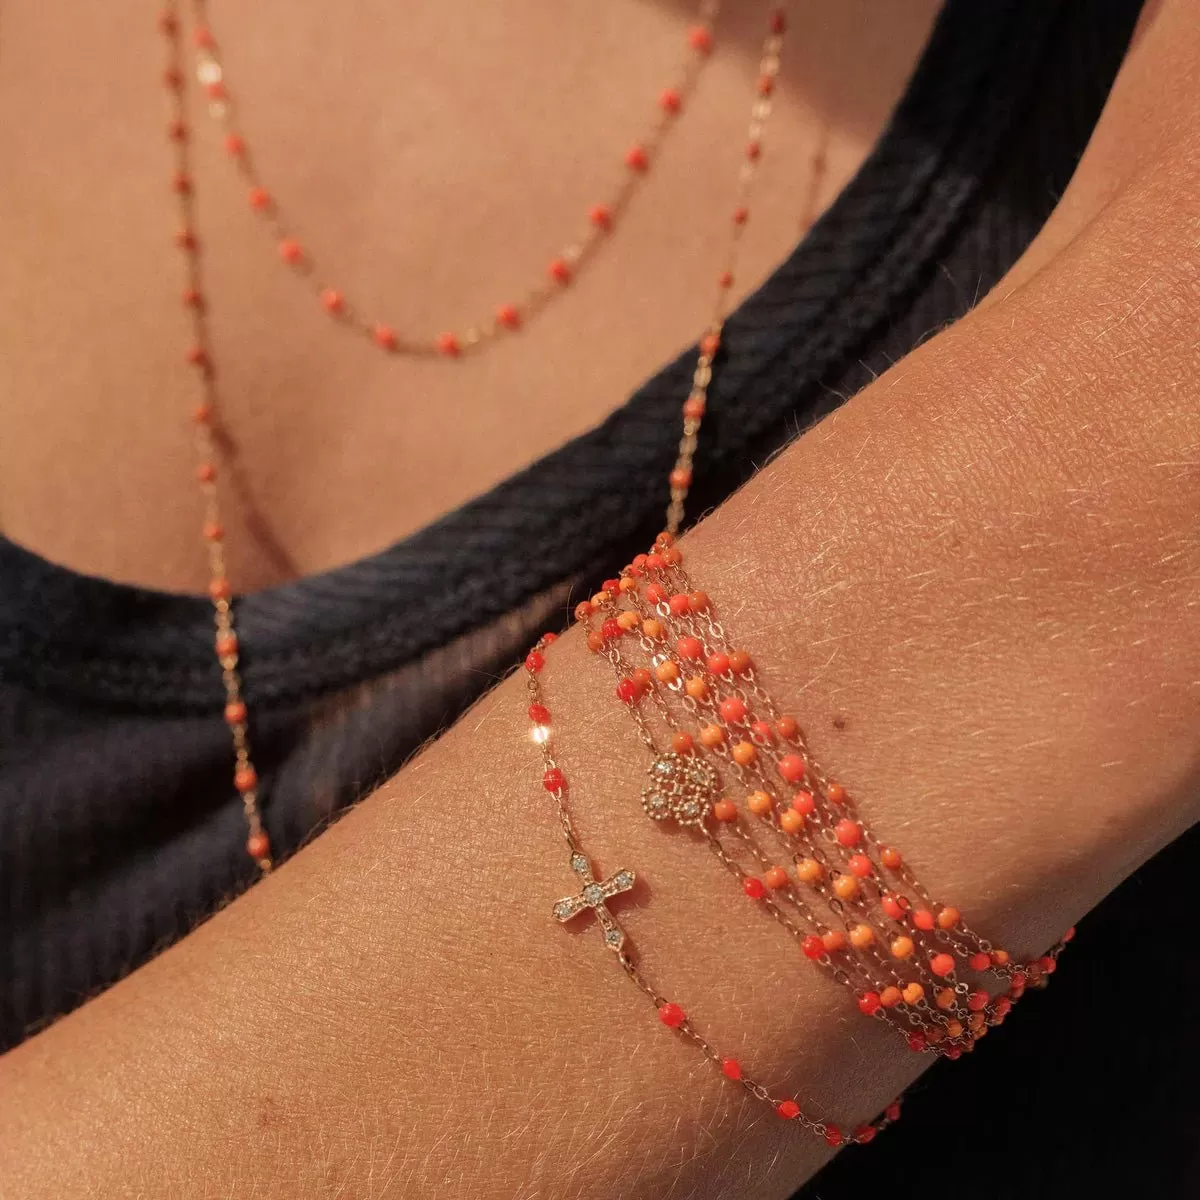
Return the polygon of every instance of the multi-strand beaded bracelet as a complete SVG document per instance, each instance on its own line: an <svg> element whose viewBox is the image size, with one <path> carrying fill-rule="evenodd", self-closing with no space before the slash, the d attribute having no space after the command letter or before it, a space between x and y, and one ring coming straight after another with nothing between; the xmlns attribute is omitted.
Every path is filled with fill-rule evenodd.
<svg viewBox="0 0 1200 1200"><path fill-rule="evenodd" d="M708 596L689 581L672 535L667 533L575 611L591 651L609 660L616 676L616 695L627 710L650 757L641 805L650 819L687 828L719 859L748 899L794 938L803 957L853 992L860 1013L894 1027L914 1051L957 1059L1003 1020L1028 988L1044 986L1072 929L1044 956L1024 963L973 930L956 907L933 899L894 847L881 843L860 816L850 795L816 763L798 721L780 710L766 690L749 654L731 645ZM545 635L525 660L534 740L543 753L543 786L554 798L580 892L555 904L552 916L563 923L590 909L596 914L605 942L629 977L655 1004L661 1022L695 1044L726 1076L832 1145L867 1142L900 1114L897 1100L876 1121L850 1131L807 1115L794 1097L778 1097L744 1072L739 1061L720 1055L694 1026L682 1006L663 997L644 976L608 901L635 886L635 874L626 868L599 879L576 836L567 803L567 782L555 759L540 678L552 634Z"/></svg>

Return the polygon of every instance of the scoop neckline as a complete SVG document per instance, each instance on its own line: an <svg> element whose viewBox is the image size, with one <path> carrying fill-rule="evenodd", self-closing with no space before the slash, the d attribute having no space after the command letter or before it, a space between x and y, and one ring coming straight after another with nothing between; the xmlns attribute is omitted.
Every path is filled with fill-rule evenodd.
<svg viewBox="0 0 1200 1200"><path fill-rule="evenodd" d="M236 598L247 697L258 704L285 703L374 677L520 604L648 531L667 502L666 479L678 434L678 411L695 363L695 345L665 366L601 423L430 524L369 557ZM1059 4L1008 0L981 8L968 0L946 0L892 117L858 172L805 238L727 320L697 462L693 512L718 501L749 445L795 413L798 394L881 320L935 256L938 244L974 193L1010 121L1021 79L1030 73ZM136 709L211 711L224 693L211 656L212 618L208 599L114 582L56 564L0 534L0 669L39 689Z"/></svg>

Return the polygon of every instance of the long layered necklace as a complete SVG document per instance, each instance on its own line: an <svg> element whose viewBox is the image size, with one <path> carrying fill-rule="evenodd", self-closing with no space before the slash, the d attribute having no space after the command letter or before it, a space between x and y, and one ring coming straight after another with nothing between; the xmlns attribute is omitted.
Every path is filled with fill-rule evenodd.
<svg viewBox="0 0 1200 1200"><path fill-rule="evenodd" d="M560 292L596 253L629 205L659 146L684 108L702 66L713 50L717 0L701 0L697 21L686 33L686 56L675 77L658 98L656 118L647 135L625 153L622 178L611 197L588 210L589 231L550 262L544 282L530 289L520 303L500 304L492 320L429 339L403 337L390 326L365 318L340 290L327 283L284 220L276 200L261 179L239 122L205 0L191 0L195 20L190 35L196 76L212 116L222 127L224 149L246 184L249 205L262 216L275 237L279 259L315 288L323 308L346 327L368 336L378 346L391 353L437 354L455 360L464 350L485 347L499 332L516 330ZM188 57L181 15L182 0L168 0L158 20L169 53L163 80L170 104L167 132L175 160L171 183L179 214L174 239L186 265L182 301L190 317L191 339L184 355L196 374L200 396L191 413L197 457L196 476L204 507L202 535L208 558L215 627L214 647L225 689L224 718L231 732L235 759L233 783L243 802L248 831L246 850L264 872L272 868L270 839L263 826L259 800L259 777L252 758L248 709L241 677L241 654L224 545L215 421L219 406L218 381L208 324L208 299L204 290L200 241L196 228L186 65ZM702 337L691 390L682 407L682 429L676 462L670 473L669 529L677 529L683 516L715 356L719 347L751 193L763 147L762 138L771 110L784 33L783 11L773 9L758 68L747 138L741 158L727 241L716 273L713 304Z"/></svg>

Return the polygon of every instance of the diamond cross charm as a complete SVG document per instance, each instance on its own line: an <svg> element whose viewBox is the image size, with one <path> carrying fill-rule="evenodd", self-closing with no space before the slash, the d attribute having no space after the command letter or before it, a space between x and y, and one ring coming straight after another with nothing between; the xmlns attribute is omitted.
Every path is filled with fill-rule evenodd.
<svg viewBox="0 0 1200 1200"><path fill-rule="evenodd" d="M629 870L620 870L606 880L597 881L587 856L577 852L571 855L571 866L583 882L582 891L577 895L566 897L555 904L552 915L561 923L565 923L589 908L593 909L604 932L604 942L615 953L623 948L625 934L607 907L607 901L613 896L631 889L635 882L635 873Z"/></svg>

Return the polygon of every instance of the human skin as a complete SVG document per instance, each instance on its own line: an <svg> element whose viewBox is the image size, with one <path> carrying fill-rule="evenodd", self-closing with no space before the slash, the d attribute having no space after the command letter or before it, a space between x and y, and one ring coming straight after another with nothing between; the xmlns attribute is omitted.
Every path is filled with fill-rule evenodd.
<svg viewBox="0 0 1200 1200"><path fill-rule="evenodd" d="M931 889L1014 952L1038 953L1137 866L1200 816L1200 626L1198 263L1195 5L1163 4L1144 28L1072 191L1032 252L978 311L923 346L782 455L682 542L689 569L713 597L729 630L761 663L770 687L807 726L817 756L850 787L879 836L898 845ZM548 906L574 886L523 721L523 683L505 682L423 755L273 876L146 967L1 1060L0 1196L48 1196L785 1196L829 1152L741 1095L657 1021L588 928L568 933L549 920ZM543 680L584 844L603 868L634 867L645 885L619 912L650 973L721 1046L846 1126L871 1116L919 1069L917 1057L865 1020L734 893L708 854L643 819L636 801L645 759L611 693L610 673L570 634L552 648Z"/></svg>

